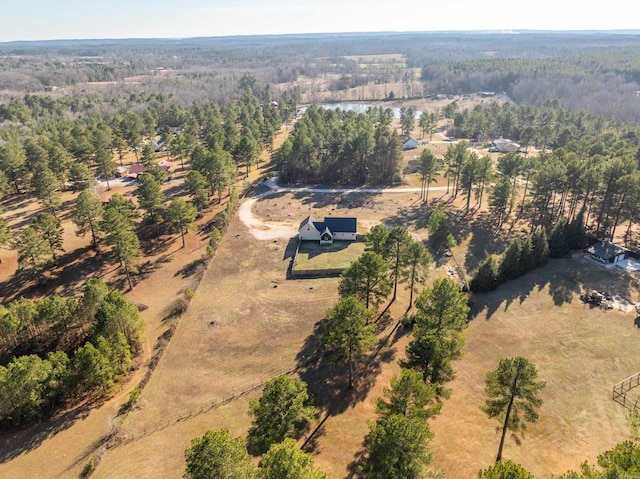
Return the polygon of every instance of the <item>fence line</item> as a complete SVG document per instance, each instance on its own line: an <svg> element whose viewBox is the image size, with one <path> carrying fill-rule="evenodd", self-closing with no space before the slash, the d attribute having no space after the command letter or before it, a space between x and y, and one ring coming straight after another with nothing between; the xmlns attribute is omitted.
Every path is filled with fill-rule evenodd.
<svg viewBox="0 0 640 479"><path fill-rule="evenodd" d="M451 254L452 259L454 260L456 271L458 275L458 276L462 282L462 287L465 287L467 291L469 287L469 286L465 271L460 264L455 256L454 252L449 248L448 250Z"/></svg>
<svg viewBox="0 0 640 479"><path fill-rule="evenodd" d="M134 433L126 433L110 443L110 448L114 448L121 445L125 445L138 440L169 427L230 403L235 400L245 396L250 393L263 388L266 383L276 377L283 375L291 375L297 372L301 368L311 365L315 360L315 358L310 358L304 363L279 373L247 388L222 399L214 399L193 408L182 411L172 419L164 420L150 427L143 428L142 432ZM399 320L394 323L390 332L382 338L376 349L363 366L363 370L356 377L362 375L375 359L383 348L387 346L392 336L400 325L401 321ZM309 383L316 383L325 379L319 378ZM315 430L307 439L308 442L315 434ZM328 416L332 416L329 412Z"/></svg>
<svg viewBox="0 0 640 479"><path fill-rule="evenodd" d="M640 386L640 372L638 372L613 386L612 399L620 404L624 407L630 409L638 409L640 406L640 396L635 401L627 398L627 392L636 387Z"/></svg>
<svg viewBox="0 0 640 479"><path fill-rule="evenodd" d="M191 409L183 410L172 419L165 420L150 427L143 428L142 432L134 433L125 433L124 437L121 437L119 441L112 443L111 448L131 443L154 433L160 431L196 416L227 404L263 387L266 382L282 375L290 375L296 372L300 366L282 372L268 379L266 379L243 390L221 399L214 399Z"/></svg>

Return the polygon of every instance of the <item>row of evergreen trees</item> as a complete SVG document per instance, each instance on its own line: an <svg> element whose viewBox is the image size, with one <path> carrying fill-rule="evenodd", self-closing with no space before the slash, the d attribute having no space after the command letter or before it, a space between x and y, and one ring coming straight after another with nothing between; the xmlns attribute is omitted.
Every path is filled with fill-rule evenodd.
<svg viewBox="0 0 640 479"><path fill-rule="evenodd" d="M537 268L544 266L550 258L563 258L572 250L585 248L587 238L584 226L582 211L571 222L561 219L551 230L548 236L546 230L542 228L523 240L515 238L506 249L498 261L492 255L484 260L479 266L470 282L469 287L472 292L487 292L496 289L500 284L517 278Z"/></svg>
<svg viewBox="0 0 640 479"><path fill-rule="evenodd" d="M116 158L121 163L127 152L134 151L138 160L144 160L148 155L139 156L150 148L147 141L158 137L172 155L182 161L190 156L202 138L210 150L218 148L231 155L236 166L251 168L263 147L269 149L273 147L275 134L296 111L296 97L286 92L282 94L282 103L273 103L268 89L255 93L247 86L235 100L224 106L215 104L195 105L188 110L179 105L150 105L139 114L129 109L110 115L94 114L70 118L64 116L29 123L25 125L3 124L0 128L0 139L4 140L0 150L0 197L10 193L33 189L47 207L59 206L59 191L65 189L70 182L76 185L92 181L95 176L111 178L117 170Z"/></svg>
<svg viewBox="0 0 640 479"><path fill-rule="evenodd" d="M401 374L391 379L391 387L383 389L383 396L376 400L377 421L369 425L369 432L364 441L365 450L360 467L368 478L408 477L424 477L433 458L428 442L433 436L427 420L440 412L443 398L450 394L446 384L454 378L452 362L461 356L468 311L467 298L455 282L446 278L435 280L432 286L422 289L415 302L415 313L407 320L414 325L412 341L406 347L406 359L400 362ZM340 300L329 310L323 323L326 333L324 342L336 355L334 361L349 363L349 387L353 387L355 380L353 366L359 355L371 349L375 343L375 324L371 322L381 304L394 289L392 301L396 299L396 288L398 281L404 281L410 292L409 303L413 306L413 294L426 280L431 257L423 243L412 238L405 227L395 227L389 230L382 225L375 225L366 237L367 250L344 271L339 286ZM437 238L436 244L448 243L449 234L444 213L439 209L429 227Z"/></svg>

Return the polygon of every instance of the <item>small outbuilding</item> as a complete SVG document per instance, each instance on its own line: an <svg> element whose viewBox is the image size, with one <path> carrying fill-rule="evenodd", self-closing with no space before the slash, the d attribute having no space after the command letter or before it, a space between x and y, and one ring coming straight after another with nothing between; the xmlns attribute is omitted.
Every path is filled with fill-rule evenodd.
<svg viewBox="0 0 640 479"><path fill-rule="evenodd" d="M334 240L340 240L355 241L357 238L357 219L349 217L325 217L323 222L318 221L311 215L301 222L298 232L300 240L307 240L318 241L322 244L332 244Z"/></svg>
<svg viewBox="0 0 640 479"><path fill-rule="evenodd" d="M124 177L128 175L129 171L127 167L120 166L119 168L118 166L115 174L116 178L120 178Z"/></svg>
<svg viewBox="0 0 640 479"><path fill-rule="evenodd" d="M405 136L403 139L403 143L402 148L404 150L416 149L419 145L419 142L415 139L409 136Z"/></svg>
<svg viewBox="0 0 640 479"><path fill-rule="evenodd" d="M493 147L497 149L497 151L504 153L513 152L517 152L521 148L519 144L508 139L503 138L499 138L492 141Z"/></svg>
<svg viewBox="0 0 640 479"><path fill-rule="evenodd" d="M627 258L628 254L628 250L627 249L608 241L601 241L593 244L586 249L587 255L593 260L604 265L615 264Z"/></svg>

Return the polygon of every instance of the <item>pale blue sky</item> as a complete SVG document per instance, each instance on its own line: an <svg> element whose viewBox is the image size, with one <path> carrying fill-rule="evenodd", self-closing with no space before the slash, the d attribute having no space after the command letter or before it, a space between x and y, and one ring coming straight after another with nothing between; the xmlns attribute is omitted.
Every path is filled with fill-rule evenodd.
<svg viewBox="0 0 640 479"><path fill-rule="evenodd" d="M0 41L62 39L117 38L182 38L186 37L294 33L385 31L490 30L529 29L557 30L606 29L639 29L636 0L621 0L609 3L559 0L525 0L520 2L512 0L367 0L237 0L233 1L203 0L0 0Z"/></svg>

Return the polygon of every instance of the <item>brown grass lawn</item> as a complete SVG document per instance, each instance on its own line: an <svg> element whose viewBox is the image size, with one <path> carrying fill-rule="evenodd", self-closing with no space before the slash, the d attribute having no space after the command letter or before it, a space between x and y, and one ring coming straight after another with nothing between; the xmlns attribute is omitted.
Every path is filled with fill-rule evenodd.
<svg viewBox="0 0 640 479"><path fill-rule="evenodd" d="M306 338L313 334L315 325L335 296L337 279L286 281L286 272L290 260L285 254L288 241L262 242L253 239L238 220L234 219L232 226L202 282L161 361L141 398L141 409L129 415L124 425L131 434L138 434L162 421L177 418L183 410L194 409L243 391L278 374L295 368ZM216 409L188 421L190 428L170 427L147 438L115 449L107 454L95 477L114 477L116 473L128 478L134 473L143 477L178 477L183 467L183 452L192 438L210 428L228 427L237 434L245 434L249 424L247 400L258 392L230 403L228 407Z"/></svg>
<svg viewBox="0 0 640 479"><path fill-rule="evenodd" d="M283 372L299 367L298 374L309 383L323 414L331 407L338 411L320 432L316 448L319 463L334 477L342 477L362 441L371 407L364 399L370 396L369 388L379 388L375 378L381 375L388 381L389 372L379 369L388 362L395 369L392 360L396 355L392 349L384 348L367 369L353 397L341 398L346 386L344 368L328 365L323 355L317 352L317 323L337 297L337 279L285 280L289 259L285 254L288 240L260 242L252 238L236 218L232 225L153 376L141 397L140 408L129 415L123 424L127 433L136 436L168 421L172 423L187 410L198 411L203 406L243 391ZM226 427L243 436L249 426L248 400L260 394L254 391L233 401L227 405L170 426L141 439L108 451L94 477L179 477L184 466L183 452L193 437L203 434L207 429ZM344 439L327 445L324 440L337 425ZM406 303L399 302L392 314L399 316ZM384 331L387 335L393 326L385 321ZM346 412L363 408L364 412L354 415Z"/></svg>
<svg viewBox="0 0 640 479"><path fill-rule="evenodd" d="M638 283L626 277L577 260L556 260L548 266L514 282L501 286L497 291L477 299L474 318L466 334L465 356L456 366L458 378L452 383L453 395L445 403L442 415L433 422L435 466L442 468L449 477L474 477L477 470L491 464L497 451L499 436L493 432L498 421L487 419L479 408L484 399L484 376L488 370L495 368L500 358L519 355L527 357L537 365L540 376L547 384L541 395L543 399L539 422L529 426L521 447L508 439L505 446L504 457L520 463L538 477L560 474L586 460L593 462L601 452L630 437L630 431L625 419L625 410L611 399L612 386L640 369L637 358L640 353L639 331L635 328L632 314L594 309L580 302L577 296L583 288L597 288L617 292L638 301Z"/></svg>
<svg viewBox="0 0 640 479"><path fill-rule="evenodd" d="M557 260L545 268L502 287L494 293L475 297L473 319L468 330L464 358L456 364L458 377L452 384L453 396L445 402L442 415L433 421L435 465L452 478L470 478L493 461L499 437L494 433L497 422L486 419L479 408L484 399L484 376L504 356L524 355L537 364L541 377L547 382L538 424L531 425L520 448L508 439L504 456L521 463L540 478L578 467L583 460L595 461L596 455L630 436L623 408L610 399L612 385L638 370L635 358L640 352L632 315L589 308L576 298L584 288L606 289L638 300L637 281L577 260ZM165 354L141 398L140 408L128 416L123 427L132 436L176 420L187 410L199 411L200 407L239 392L298 365L298 375L308 382L324 417L331 413L308 446L330 478L348 477L361 450L368 422L375 419L372 405L397 369L409 336L401 330L392 335L384 348L361 363L355 393L344 395L344 376L317 351L317 323L336 298L337 279L284 280L289 259L286 240L259 242L248 235L244 226L235 220ZM256 391L140 439L108 451L94 477L179 477L184 466L183 452L191 439L209 429L227 427L236 435L245 435L250 422L246 414L249 399L260 394ZM383 195L361 205L352 197L351 213L369 221L398 211L396 195ZM254 212L269 213L272 219L285 221L297 205L302 214L307 209L288 194L258 202ZM407 305L404 291L391 310L391 317L398 320ZM379 338L388 336L394 321L385 324ZM431 277L444 275L440 267ZM415 234L425 235L420 227Z"/></svg>

